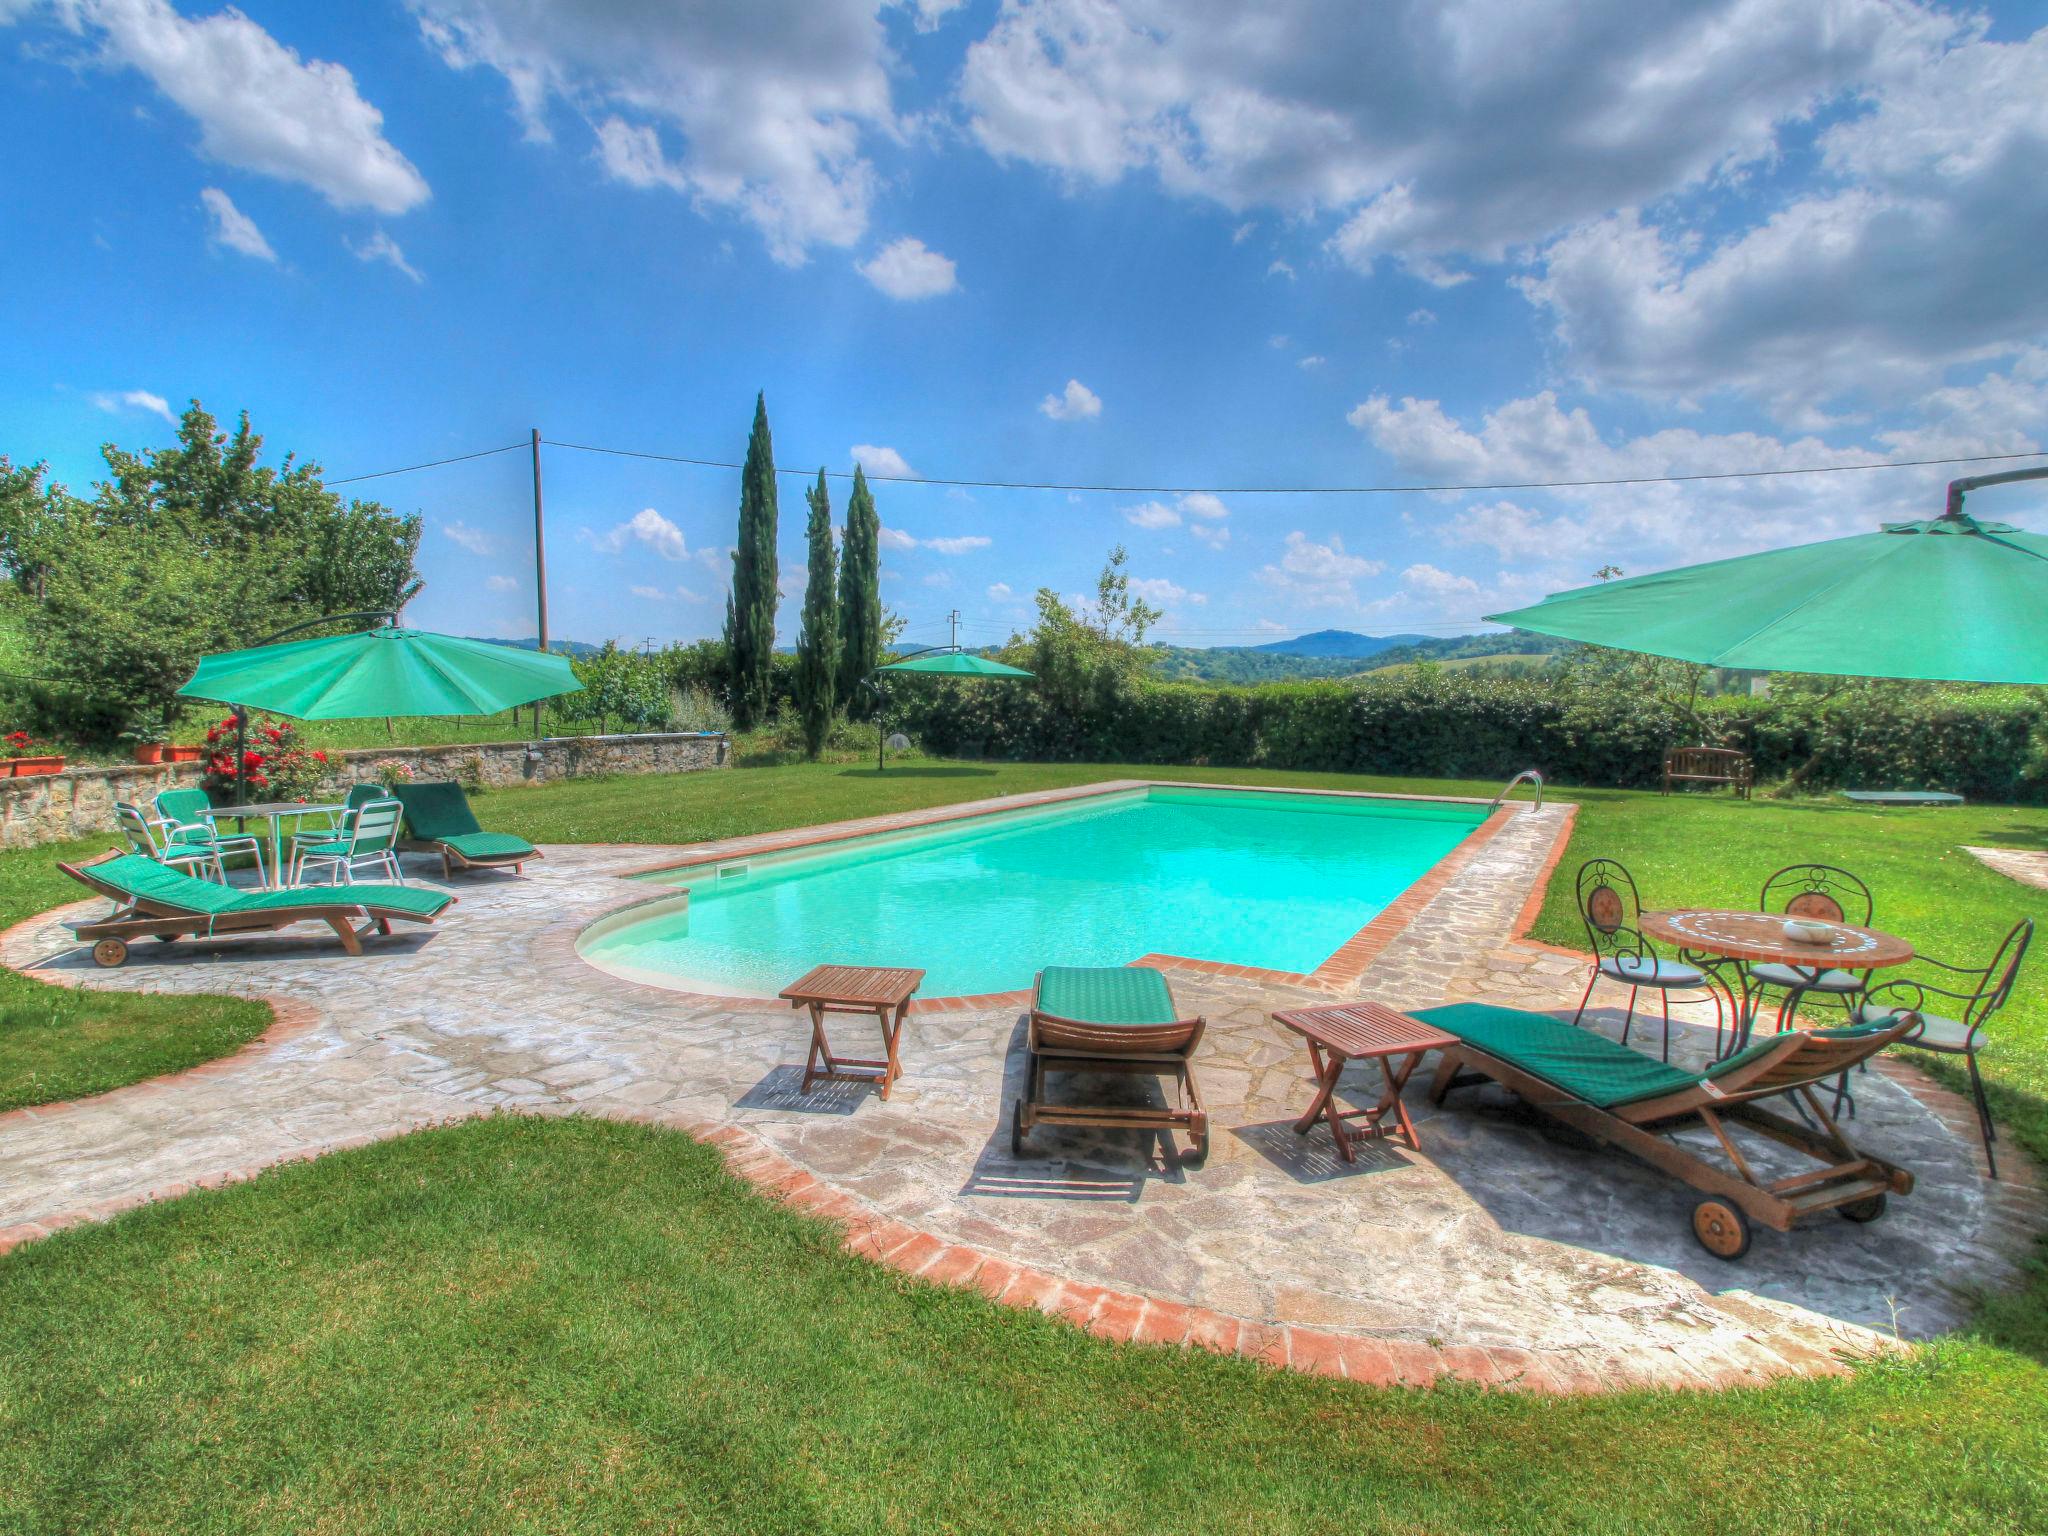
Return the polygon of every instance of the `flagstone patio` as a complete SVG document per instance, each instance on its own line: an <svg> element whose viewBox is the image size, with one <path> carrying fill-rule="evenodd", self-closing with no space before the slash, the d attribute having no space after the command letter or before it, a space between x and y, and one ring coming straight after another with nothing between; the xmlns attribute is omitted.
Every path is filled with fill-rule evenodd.
<svg viewBox="0 0 2048 1536"><path fill-rule="evenodd" d="M1760 1230L1747 1260L1728 1266L1699 1250L1687 1230L1692 1193L1662 1175L1575 1143L1491 1088L1428 1106L1421 1073L1407 1095L1423 1150L1378 1147L1343 1165L1321 1126L1300 1138L1289 1128L1310 1094L1306 1054L1268 1011L1331 996L1250 976L1175 971L1176 993L1211 1020L1199 1065L1216 1132L1206 1165L1183 1169L1135 1133L1037 1131L1029 1159L1012 1158L1006 1117L1021 1075L1021 1015L1014 1003L918 1012L905 1028L905 1076L887 1103L850 1084L798 1093L807 1027L780 1004L680 994L601 973L576 956L575 935L595 918L653 893L618 876L685 852L641 847L551 847L525 878L486 874L450 883L462 899L432 932L386 940L352 960L321 938L145 947L120 971L96 970L51 913L0 935L0 960L60 984L262 996L279 1006L279 1025L235 1058L91 1100L0 1116L0 1246L275 1163L493 1109L604 1114L676 1124L723 1144L740 1172L848 1226L850 1244L902 1268L1064 1313L1108 1334L1200 1342L1302 1367L1389 1380L1448 1374L1562 1390L1645 1383L1701 1385L1809 1370L1958 1325L1981 1289L2009 1284L2044 1213L2026 1170L1990 1183L1961 1102L1896 1062L1859 1080L1853 1135L1916 1173L1919 1187L1869 1227L1823 1218L1789 1235ZM1569 808L1519 809L1496 826L1341 988L1402 1006L1472 998L1569 1012L1584 979L1583 960L1515 938L1569 829ZM1703 1061L1713 1031L1684 1023L1673 1054ZM1602 1007L1588 1019L1614 1033L1619 1011ZM1359 1103L1378 1092L1356 1068Z"/></svg>

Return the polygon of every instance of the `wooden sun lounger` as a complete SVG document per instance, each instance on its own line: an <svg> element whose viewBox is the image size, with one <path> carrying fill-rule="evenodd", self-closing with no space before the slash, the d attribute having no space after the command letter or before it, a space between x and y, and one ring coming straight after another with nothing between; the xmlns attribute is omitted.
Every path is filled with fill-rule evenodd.
<svg viewBox="0 0 2048 1536"><path fill-rule="evenodd" d="M1622 1148L1706 1195L1693 1210L1693 1234L1708 1251L1731 1261L1748 1251L1751 1220L1784 1232L1805 1216L1828 1210L1862 1223L1883 1215L1887 1193L1909 1194L1915 1181L1909 1172L1856 1148L1826 1110L1817 1091L1919 1027L1916 1015L1879 1029L1783 1033L1768 1038L1700 1073L1686 1072L1545 1015L1479 1004L1459 1004L1416 1012L1413 1016L1458 1038L1458 1045L1444 1051L1429 1096L1438 1104L1454 1086L1490 1079L1511 1090L1533 1107L1599 1141ZM1762 1180L1729 1132L1736 1125L1805 1154L1821 1165L1784 1178ZM1706 1127L1728 1158L1727 1168L1670 1138L1693 1125ZM1791 1095L1811 1119L1810 1125L1762 1109L1759 1100Z"/></svg>
<svg viewBox="0 0 2048 1536"><path fill-rule="evenodd" d="M1203 1018L1179 1018L1164 976L1150 967L1050 967L1038 974L1028 1026L1027 1093L1016 1102L1012 1130L1012 1154L1024 1157L1024 1138L1036 1124L1121 1128L1186 1133L1193 1145L1181 1161L1199 1164L1208 1152L1208 1119L1191 1061L1206 1026ZM1145 1074L1174 1079L1177 1105L1163 1108L1115 1103L1053 1103L1046 1094L1046 1077L1051 1072Z"/></svg>
<svg viewBox="0 0 2048 1536"><path fill-rule="evenodd" d="M79 865L59 863L59 869L116 905L111 915L68 925L80 940L91 943L94 962L104 967L120 966L128 957L130 941L144 939L218 938L279 930L301 922L323 922L331 928L348 955L363 954L362 939L373 934L389 936L394 921L429 924L457 898L424 888L368 885L270 891L239 891L183 875L138 855L116 851Z"/></svg>

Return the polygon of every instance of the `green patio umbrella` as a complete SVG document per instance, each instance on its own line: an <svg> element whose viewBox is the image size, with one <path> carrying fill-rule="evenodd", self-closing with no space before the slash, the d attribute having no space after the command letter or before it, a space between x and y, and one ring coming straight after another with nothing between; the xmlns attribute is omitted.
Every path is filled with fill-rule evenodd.
<svg viewBox="0 0 2048 1536"><path fill-rule="evenodd" d="M949 651L942 654L919 655L903 661L880 666L877 671L988 677L1032 678L1031 672L969 653Z"/></svg>
<svg viewBox="0 0 2048 1536"><path fill-rule="evenodd" d="M1531 607L1488 616L1488 621L1542 634L1726 668L1907 679L2034 684L2048 683L2048 538L1963 513L1963 494L1980 486L2048 476L2046 468L1954 481L1947 511L1940 519L1884 524L1883 531L1742 556L1557 593Z"/></svg>
<svg viewBox="0 0 2048 1536"><path fill-rule="evenodd" d="M948 646L931 648L926 652L914 654L903 660L878 667L867 681L877 698L878 750L878 771L886 770L884 751L887 737L882 694L877 680L881 673L914 673L961 677L1012 678L1028 679L1034 676L1031 672Z"/></svg>
<svg viewBox="0 0 2048 1536"><path fill-rule="evenodd" d="M491 714L582 688L565 657L387 625L356 633L269 645L204 657L180 695L305 719Z"/></svg>

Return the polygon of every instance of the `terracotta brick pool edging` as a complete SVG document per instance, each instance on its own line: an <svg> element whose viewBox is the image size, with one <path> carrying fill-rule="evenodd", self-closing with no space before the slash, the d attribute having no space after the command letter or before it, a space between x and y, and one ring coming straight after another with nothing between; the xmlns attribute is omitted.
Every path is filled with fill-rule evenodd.
<svg viewBox="0 0 2048 1536"><path fill-rule="evenodd" d="M1109 1342L1204 1349L1310 1375L1343 1378L1376 1387L1432 1387L1447 1382L1552 1395L1584 1395L1635 1390L1716 1390L1793 1378L1847 1375L1856 1363L1877 1357L1845 1347L1832 1355L1777 1339L1772 1346L1750 1338L1735 1352L1669 1349L1671 1369L1661 1374L1569 1351L1429 1343L1337 1332L1284 1322L1268 1323L1063 1277L963 1244L954 1243L888 1216L818 1178L743 1126L680 1124L656 1109L615 1117L683 1130L719 1150L729 1170L766 1196L837 1228L845 1251L926 1283L975 1290L1000 1305L1046 1312Z"/></svg>

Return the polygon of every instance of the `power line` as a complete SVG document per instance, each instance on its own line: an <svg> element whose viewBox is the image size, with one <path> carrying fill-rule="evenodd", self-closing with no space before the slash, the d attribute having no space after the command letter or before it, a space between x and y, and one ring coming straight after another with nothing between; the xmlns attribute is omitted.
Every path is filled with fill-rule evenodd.
<svg viewBox="0 0 2048 1536"><path fill-rule="evenodd" d="M1029 482L876 474L866 475L868 481L959 488L1160 495L1385 495L1611 487L1777 477L1954 465L2048 457L2040 450L2027 452L1683 474L1518 482L1294 486L1180 486ZM744 468L743 463L543 439L544 445L582 452L736 471ZM778 467L775 473L809 480L815 471ZM827 478L850 480L853 472L825 471Z"/></svg>
<svg viewBox="0 0 2048 1536"><path fill-rule="evenodd" d="M502 447L454 456L433 461L335 479L326 479L323 484L331 487L424 470L509 452L530 446L527 440Z"/></svg>

